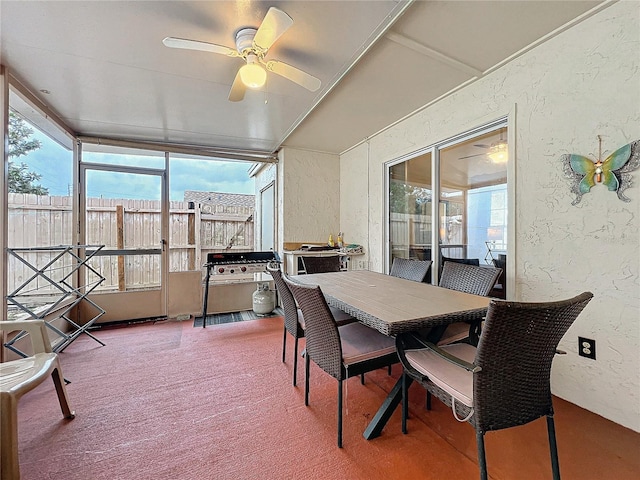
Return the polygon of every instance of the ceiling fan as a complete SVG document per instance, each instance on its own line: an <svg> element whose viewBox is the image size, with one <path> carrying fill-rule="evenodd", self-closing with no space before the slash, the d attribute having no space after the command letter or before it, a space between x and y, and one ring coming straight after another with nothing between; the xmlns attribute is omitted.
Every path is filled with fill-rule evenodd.
<svg viewBox="0 0 640 480"><path fill-rule="evenodd" d="M496 163L504 163L507 161L508 153L508 145L506 141L501 138L496 142L494 142L489 145L483 144L475 144L472 146L480 148L487 150L483 153L475 154L462 157L459 158L459 160L477 157L480 156L486 156L491 162Z"/></svg>
<svg viewBox="0 0 640 480"><path fill-rule="evenodd" d="M319 79L295 67L276 60L265 60L268 50L293 23L293 19L286 13L272 6L268 11L258 29L252 28L242 28L236 32L236 49L201 41L170 37L163 38L163 44L168 47L210 52L228 56L242 58L246 63L239 70L232 85L229 95L229 100L235 102L243 100L247 88L258 89L266 83L267 71L281 76L313 92L319 89L321 84Z"/></svg>

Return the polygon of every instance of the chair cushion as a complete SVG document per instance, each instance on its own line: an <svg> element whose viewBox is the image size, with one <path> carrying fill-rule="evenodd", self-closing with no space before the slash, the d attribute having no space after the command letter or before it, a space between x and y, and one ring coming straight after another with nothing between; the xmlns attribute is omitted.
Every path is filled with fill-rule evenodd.
<svg viewBox="0 0 640 480"><path fill-rule="evenodd" d="M457 322L449 325L447 327L441 338L438 342L438 346L450 344L455 342L461 340L465 339L469 337L469 332L470 324L463 322Z"/></svg>
<svg viewBox="0 0 640 480"><path fill-rule="evenodd" d="M300 325L303 330L305 329L305 322L303 314L300 308L298 308L297 311L298 317L298 321Z"/></svg>
<svg viewBox="0 0 640 480"><path fill-rule="evenodd" d="M407 360L413 368L427 377L436 385L462 403L469 407L473 407L473 374L445 359L431 350L426 349L408 350L405 353ZM441 347L445 351L470 363L475 360L476 348L467 344L454 344Z"/></svg>
<svg viewBox="0 0 640 480"><path fill-rule="evenodd" d="M345 325L339 327L339 331L342 345L343 361L346 366L389 354L396 351L394 339L384 335L379 332L360 323L356 322Z"/></svg>
<svg viewBox="0 0 640 480"><path fill-rule="evenodd" d="M347 313L337 307L329 306L331 312L335 321L339 326L345 324L352 323L357 320Z"/></svg>

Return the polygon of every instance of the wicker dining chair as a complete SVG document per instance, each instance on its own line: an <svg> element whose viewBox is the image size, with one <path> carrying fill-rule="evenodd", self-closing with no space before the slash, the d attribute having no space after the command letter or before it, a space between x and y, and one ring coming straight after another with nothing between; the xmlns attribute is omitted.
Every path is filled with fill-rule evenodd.
<svg viewBox="0 0 640 480"><path fill-rule="evenodd" d="M500 268L484 267L447 261L444 264L440 280L439 286L450 289L472 294L483 296L488 296L502 272ZM463 323L455 323L441 328L438 343L442 345L466 339L470 342L477 345L478 338L481 328L480 322L475 322L470 325Z"/></svg>
<svg viewBox="0 0 640 480"><path fill-rule="evenodd" d="M399 257L394 257L390 271L390 275L396 277L419 282L423 282L429 273L432 262L431 260L417 260L407 259Z"/></svg>
<svg viewBox="0 0 640 480"><path fill-rule="evenodd" d="M507 295L506 286L506 255L500 254L498 259L493 259L492 262L494 267L502 269L502 273L497 280L495 285L490 294L491 297L506 299Z"/></svg>
<svg viewBox="0 0 640 480"><path fill-rule="evenodd" d="M468 265L479 266L480 262L478 258L470 258L472 259L464 258L453 258L442 256L441 261L443 266L445 262L451 262L464 264Z"/></svg>
<svg viewBox="0 0 640 480"><path fill-rule="evenodd" d="M439 286L472 294L486 296L489 294L501 272L501 269L493 267L483 267L447 261L444 264L440 279Z"/></svg>
<svg viewBox="0 0 640 480"><path fill-rule="evenodd" d="M272 262L267 265L267 271L273 278L274 282L284 314L283 344L282 351L282 362L284 363L286 359L286 348L287 332L293 337L294 341L293 364L293 385L297 386L297 367L299 339L305 337L305 324L303 314L298 308L291 292L283 279L279 264L275 262ZM333 317L338 325L348 324L357 321L345 312L336 308L330 307Z"/></svg>
<svg viewBox="0 0 640 480"><path fill-rule="evenodd" d="M415 380L449 406L459 421L469 421L476 431L480 479L488 479L484 441L485 432L523 425L546 415L553 476L554 480L560 479L550 383L550 372L553 359L560 341L571 325L593 296L589 291L570 299L543 303L523 303L494 300L490 302L482 336L477 347L462 343L440 347L423 341L413 334L401 334L396 339L398 354L403 365L402 432L406 433L408 402L407 398L408 378Z"/></svg>
<svg viewBox="0 0 640 480"><path fill-rule="evenodd" d="M333 255L329 256L320 257L312 256L301 256L305 272L308 274L324 273L331 272L339 272L341 269L341 261L339 255Z"/></svg>
<svg viewBox="0 0 640 480"><path fill-rule="evenodd" d="M305 405L309 406L309 377L311 360L327 373L338 380L338 428L337 441L338 447L342 449L342 423L343 381L351 377L361 375L367 372L398 363L398 358L393 339L357 322L338 327L333 317L319 286L299 285L284 276L284 280L302 310L305 320L306 347L305 366Z"/></svg>

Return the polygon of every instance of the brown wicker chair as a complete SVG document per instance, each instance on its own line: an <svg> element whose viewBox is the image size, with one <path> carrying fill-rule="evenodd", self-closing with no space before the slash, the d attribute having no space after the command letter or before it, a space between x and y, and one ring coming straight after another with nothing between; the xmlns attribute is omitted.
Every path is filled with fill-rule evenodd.
<svg viewBox="0 0 640 480"><path fill-rule="evenodd" d="M305 272L309 274L332 272L339 272L341 265L340 256L336 255L329 256L322 257L308 256L301 256Z"/></svg>
<svg viewBox="0 0 640 480"><path fill-rule="evenodd" d="M396 351L394 340L360 323L353 323L338 327L332 316L320 287L296 284L284 275L284 279L303 312L306 321L305 392L305 405L309 406L309 381L310 361L312 360L324 371L338 380L338 447L342 448L342 423L343 381L351 377L394 364L399 362Z"/></svg>
<svg viewBox="0 0 640 480"><path fill-rule="evenodd" d="M493 259L492 262L495 268L499 268L503 271L497 280L495 285L491 292L490 291L490 296L497 298L505 299L507 298L506 283L506 255L500 255L498 259Z"/></svg>
<svg viewBox="0 0 640 480"><path fill-rule="evenodd" d="M440 280L439 286L467 293L484 296L489 294L501 272L501 269L492 267L482 267L447 261L444 264Z"/></svg>
<svg viewBox="0 0 640 480"><path fill-rule="evenodd" d="M439 286L467 293L483 296L488 296L492 290L498 278L502 272L500 268L487 267L483 267L455 262L446 261L444 265L440 279ZM477 345L481 326L479 322L469 325L462 323L457 323L441 328L440 330L438 343L442 345L467 339L470 342ZM430 338L435 339L435 335Z"/></svg>
<svg viewBox="0 0 640 480"><path fill-rule="evenodd" d="M428 260L414 260L397 257L394 257L390 271L390 275L396 277L419 282L423 282L429 273L432 261Z"/></svg>
<svg viewBox="0 0 640 480"><path fill-rule="evenodd" d="M443 265L447 262L451 262L469 265L475 266L479 266L481 264L480 263L479 259L475 258L470 259L464 258L453 258L442 256L441 262L442 260L442 265Z"/></svg>
<svg viewBox="0 0 640 480"><path fill-rule="evenodd" d="M439 347L422 340L414 334L401 334L396 339L399 356L404 367L403 379L402 430L406 434L407 406L407 389L410 381L415 380L453 409L458 420L470 422L476 430L480 479L487 480L487 470L484 443L485 432L526 424L546 415L554 480L560 480L550 384L551 365L559 342L568 329L593 296L589 291L570 299L544 303L523 303L492 300L488 309L484 331L478 347L467 344L455 344Z"/></svg>
<svg viewBox="0 0 640 480"><path fill-rule="evenodd" d="M283 280L281 271L278 263L272 262L267 265L267 271L272 275L284 314L283 344L282 353L282 362L285 362L286 356L286 347L287 333L291 334L294 339L293 372L293 385L296 386L297 382L297 371L298 349L299 339L305 337L304 318L297 306L290 290ZM357 321L345 312L336 308L331 307L332 314L337 324L342 325Z"/></svg>

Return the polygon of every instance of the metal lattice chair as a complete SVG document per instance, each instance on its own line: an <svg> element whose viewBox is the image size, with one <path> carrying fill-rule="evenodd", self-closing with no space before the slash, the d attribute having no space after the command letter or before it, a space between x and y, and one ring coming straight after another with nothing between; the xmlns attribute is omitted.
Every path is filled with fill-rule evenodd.
<svg viewBox="0 0 640 480"><path fill-rule="evenodd" d="M351 377L394 364L398 362L394 340L358 322L338 327L333 318L320 287L296 284L285 276L284 279L301 309L306 320L305 393L305 405L309 406L309 381L310 361L313 360L319 367L338 381L338 447L342 448L342 421L343 381Z"/></svg>
<svg viewBox="0 0 640 480"><path fill-rule="evenodd" d="M286 347L287 333L293 336L294 342L293 367L293 385L296 386L297 382L297 367L299 339L305 337L305 324L303 314L298 308L291 292L282 277L282 273L278 263L272 262L267 265L267 271L272 275L276 289L277 290L284 313L283 345L282 352L282 362L285 362L286 356ZM332 314L337 324L342 325L357 321L345 312L336 308L331 307Z"/></svg>
<svg viewBox="0 0 640 480"><path fill-rule="evenodd" d="M0 477L4 480L20 479L18 449L18 423L17 412L19 399L25 394L35 388L51 376L53 380L62 412L65 418L72 419L76 416L70 408L58 354L52 351L44 320L26 320L24 321L0 321L0 333L5 332L23 331L28 333L34 354L20 359L0 363L0 409L2 413L0 458L1 462Z"/></svg>
<svg viewBox="0 0 640 480"><path fill-rule="evenodd" d="M418 282L423 282L427 276L433 261L427 260L414 260L397 257L394 257L389 275Z"/></svg>
<svg viewBox="0 0 640 480"><path fill-rule="evenodd" d="M400 334L396 340L398 353L404 368L403 378L402 431L406 434L408 378L414 379L450 407L459 421L468 421L476 430L480 479L488 479L484 441L485 432L523 425L546 415L553 476L555 480L560 479L550 382L551 365L559 343L568 329L593 296L589 291L570 299L544 303L523 303L492 300L488 309L484 331L477 348L468 344L455 344L439 347L424 341L412 334Z"/></svg>
<svg viewBox="0 0 640 480"><path fill-rule="evenodd" d="M341 269L341 263L340 256L336 255L329 256L320 257L312 256L301 256L305 272L308 274L324 273L331 272L339 272Z"/></svg>

